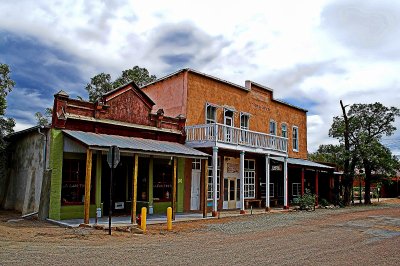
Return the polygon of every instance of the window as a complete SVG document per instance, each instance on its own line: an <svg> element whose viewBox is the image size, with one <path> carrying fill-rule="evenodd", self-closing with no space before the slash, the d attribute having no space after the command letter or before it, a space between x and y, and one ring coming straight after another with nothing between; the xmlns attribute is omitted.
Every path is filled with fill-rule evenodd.
<svg viewBox="0 0 400 266"><path fill-rule="evenodd" d="M293 125L292 132L293 150L296 151L300 150L299 149L298 144L298 127L294 126Z"/></svg>
<svg viewBox="0 0 400 266"><path fill-rule="evenodd" d="M212 160L208 160L208 188L207 199L211 200L212 198L213 200L213 183L214 185L213 178L213 169ZM220 195L220 157L218 157L217 170L217 199L219 199Z"/></svg>
<svg viewBox="0 0 400 266"><path fill-rule="evenodd" d="M244 198L255 198L255 161L253 160L246 160L245 158L244 165Z"/></svg>
<svg viewBox="0 0 400 266"><path fill-rule="evenodd" d="M192 169L196 170L200 170L201 168L201 159L193 159L192 162Z"/></svg>
<svg viewBox="0 0 400 266"><path fill-rule="evenodd" d="M274 183L270 183L269 192L269 197L273 198L274 196Z"/></svg>
<svg viewBox="0 0 400 266"><path fill-rule="evenodd" d="M292 183L292 196L296 196L296 197L301 195L301 183Z"/></svg>
<svg viewBox="0 0 400 266"><path fill-rule="evenodd" d="M241 113L240 118L240 128L243 129L248 130L249 128L249 115L244 113Z"/></svg>
<svg viewBox="0 0 400 266"><path fill-rule="evenodd" d="M270 126L269 130L270 129L269 133L272 135L276 135L276 122L273 120L271 120L270 122Z"/></svg>
<svg viewBox="0 0 400 266"><path fill-rule="evenodd" d="M282 137L287 138L287 126L284 122L282 125L281 123L281 131Z"/></svg>
<svg viewBox="0 0 400 266"><path fill-rule="evenodd" d="M216 123L216 107L209 104L207 104L206 107L206 124Z"/></svg>
<svg viewBox="0 0 400 266"><path fill-rule="evenodd" d="M224 121L225 125L234 127L234 121L233 116L234 118L234 113L233 111L229 109L225 109L224 114Z"/></svg>
<svg viewBox="0 0 400 266"><path fill-rule="evenodd" d="M170 201L172 198L172 182L173 162L169 159L158 159L154 160L153 175L153 196L155 201Z"/></svg>
<svg viewBox="0 0 400 266"><path fill-rule="evenodd" d="M62 184L61 197L62 205L79 205L84 203L85 187L86 165L86 159L63 159L62 180ZM94 182L95 178L92 178L91 191L91 202L94 203Z"/></svg>

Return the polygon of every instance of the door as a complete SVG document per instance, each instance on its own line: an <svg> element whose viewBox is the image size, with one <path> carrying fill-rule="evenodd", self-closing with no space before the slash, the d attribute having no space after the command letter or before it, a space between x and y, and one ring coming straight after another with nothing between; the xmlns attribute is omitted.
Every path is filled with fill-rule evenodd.
<svg viewBox="0 0 400 266"><path fill-rule="evenodd" d="M226 110L225 112L224 121L225 125L229 127L225 127L225 141L228 142L232 142L232 134L233 128L232 130L233 124L233 112L229 110Z"/></svg>
<svg viewBox="0 0 400 266"><path fill-rule="evenodd" d="M225 202L226 200L228 209L235 209L236 207L236 197L237 193L236 184L237 180L234 178L227 178L225 179L224 180L224 200Z"/></svg>
<svg viewBox="0 0 400 266"><path fill-rule="evenodd" d="M200 182L201 170L193 169L192 170L191 189L191 205L190 210L199 210L200 208Z"/></svg>

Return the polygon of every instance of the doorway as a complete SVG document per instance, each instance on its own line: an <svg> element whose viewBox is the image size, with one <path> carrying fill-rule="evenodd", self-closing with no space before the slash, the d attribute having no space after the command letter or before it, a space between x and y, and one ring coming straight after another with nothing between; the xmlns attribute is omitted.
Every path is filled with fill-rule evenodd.
<svg viewBox="0 0 400 266"><path fill-rule="evenodd" d="M238 180L235 178L225 178L224 181L224 202L226 203L226 207L229 209L235 209L237 204L237 200L238 192L237 188L238 186Z"/></svg>
<svg viewBox="0 0 400 266"><path fill-rule="evenodd" d="M201 167L201 160L199 159L193 159L192 164L191 185L191 193L190 206L190 210L200 210L200 187Z"/></svg>

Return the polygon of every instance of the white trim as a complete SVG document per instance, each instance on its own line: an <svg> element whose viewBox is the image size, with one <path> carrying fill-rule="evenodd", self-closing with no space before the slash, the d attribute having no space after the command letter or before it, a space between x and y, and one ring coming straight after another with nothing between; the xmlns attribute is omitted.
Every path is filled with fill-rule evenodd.
<svg viewBox="0 0 400 266"><path fill-rule="evenodd" d="M301 195L301 183L292 183L292 196L297 197ZM296 191L297 193L298 194L293 193L295 192L294 186L296 185L297 187Z"/></svg>
<svg viewBox="0 0 400 266"><path fill-rule="evenodd" d="M271 119L270 118L269 127L269 134L272 135L277 136L277 122L275 120ZM271 123L275 124L274 125L274 131L272 134L271 130L272 129L271 127Z"/></svg>
<svg viewBox="0 0 400 266"><path fill-rule="evenodd" d="M292 150L296 152L300 151L299 150L299 131L298 126L292 126ZM294 132L295 130L293 129L296 129L297 134L296 135L296 144L297 148L295 148L293 144L294 142Z"/></svg>
<svg viewBox="0 0 400 266"><path fill-rule="evenodd" d="M286 122L282 122L281 125L281 136L287 138L288 138L288 124ZM283 136L283 127L284 125L286 129L285 130L286 136Z"/></svg>
<svg viewBox="0 0 400 266"><path fill-rule="evenodd" d="M240 112L240 128L242 129L249 130L250 126L250 114L248 113ZM242 117L245 117L243 116L247 117L247 127L242 127Z"/></svg>

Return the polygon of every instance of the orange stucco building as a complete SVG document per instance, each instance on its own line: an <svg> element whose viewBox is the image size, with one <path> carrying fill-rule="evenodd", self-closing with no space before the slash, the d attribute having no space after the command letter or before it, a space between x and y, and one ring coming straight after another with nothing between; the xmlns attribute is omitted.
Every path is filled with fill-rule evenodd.
<svg viewBox="0 0 400 266"><path fill-rule="evenodd" d="M209 154L208 172L209 180L202 180L200 172L206 169L200 169L200 164L193 159L191 167L186 166L186 181L185 186L190 193L186 196L185 210L201 210L203 199L214 212L223 209L233 209L240 208L242 212L251 204L262 205L269 209L271 205L280 205L287 208L292 200L304 193L304 189L308 187L318 193L318 176L331 169L327 167L307 161L307 110L289 104L274 98L272 89L251 81L246 81L244 87L191 69L182 69L141 88L155 103L153 111L163 107L166 116L186 118L186 144ZM203 189L207 189L208 202L202 197ZM199 191L199 196L192 196Z"/></svg>

